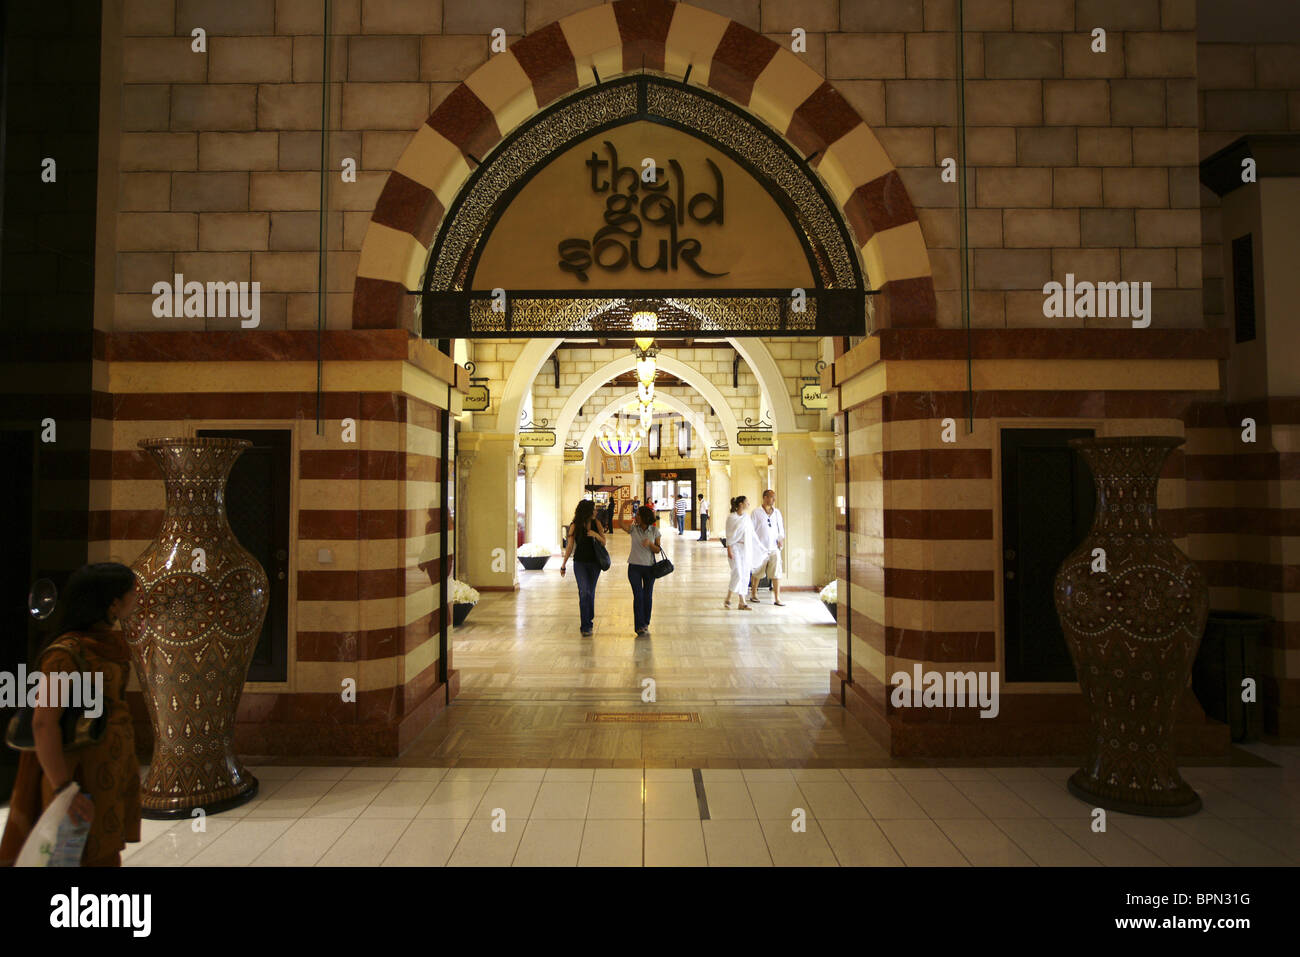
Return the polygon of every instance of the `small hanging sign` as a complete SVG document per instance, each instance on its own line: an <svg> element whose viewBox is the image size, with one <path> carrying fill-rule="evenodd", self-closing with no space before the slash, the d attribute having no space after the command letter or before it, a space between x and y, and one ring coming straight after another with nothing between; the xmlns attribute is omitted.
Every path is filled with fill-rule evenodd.
<svg viewBox="0 0 1300 957"><path fill-rule="evenodd" d="M819 361L816 366L818 376L810 377L802 377L801 404L805 410L823 410L829 408L829 397L821 391L820 374L825 367L825 362Z"/></svg>

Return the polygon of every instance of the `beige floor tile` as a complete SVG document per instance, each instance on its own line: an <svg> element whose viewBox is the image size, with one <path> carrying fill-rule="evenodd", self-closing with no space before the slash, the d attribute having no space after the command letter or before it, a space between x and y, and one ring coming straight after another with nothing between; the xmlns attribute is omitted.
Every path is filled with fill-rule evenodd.
<svg viewBox="0 0 1300 957"><path fill-rule="evenodd" d="M743 772L738 768L706 768L701 771L702 779L706 786L716 783L744 783Z"/></svg>
<svg viewBox="0 0 1300 957"><path fill-rule="evenodd" d="M1295 822L1254 819L1237 819L1230 822L1236 827L1256 839L1275 847L1293 863L1300 864L1300 825Z"/></svg>
<svg viewBox="0 0 1300 957"><path fill-rule="evenodd" d="M791 780L784 782L747 782L749 794L758 816L763 819L790 819L795 810L801 808L807 813L811 813L809 802L799 787Z"/></svg>
<svg viewBox="0 0 1300 957"><path fill-rule="evenodd" d="M978 807L968 800L953 783L946 781L909 781L902 785L912 799L933 819L980 819L985 817Z"/></svg>
<svg viewBox="0 0 1300 957"><path fill-rule="evenodd" d="M902 866L903 863L877 823L871 820L839 819L819 820L817 822L840 866Z"/></svg>
<svg viewBox="0 0 1300 957"><path fill-rule="evenodd" d="M677 819L700 820L700 811L694 783L658 783L647 780L646 787L645 820Z"/></svg>
<svg viewBox="0 0 1300 957"><path fill-rule="evenodd" d="M862 782L851 784L852 787L867 809L871 817L877 820L910 819L928 819L927 815L911 796L900 782Z"/></svg>
<svg viewBox="0 0 1300 957"><path fill-rule="evenodd" d="M795 768L791 769L795 782L802 784L806 782L827 783L844 783L845 779L839 769L829 768Z"/></svg>
<svg viewBox="0 0 1300 957"><path fill-rule="evenodd" d="M578 864L585 821L576 819L539 820L534 818L528 822L514 859L513 866L572 867Z"/></svg>
<svg viewBox="0 0 1300 957"><path fill-rule="evenodd" d="M526 818L508 819L503 830L494 830L492 820L488 818L475 818L469 822L446 866L480 866L497 867L508 866L512 863L527 825Z"/></svg>
<svg viewBox="0 0 1300 957"><path fill-rule="evenodd" d="M742 769L743 777L747 783L790 783L794 782L793 770L786 768L770 768L750 769Z"/></svg>
<svg viewBox="0 0 1300 957"><path fill-rule="evenodd" d="M1285 866L1291 864L1285 853L1270 842L1260 841L1228 821L1215 818L1203 812L1190 817L1168 820L1171 825L1222 856L1235 865L1262 866Z"/></svg>
<svg viewBox="0 0 1300 957"><path fill-rule="evenodd" d="M398 769L395 780L400 782L409 781L421 781L435 783L442 781L448 770L444 767L403 767Z"/></svg>
<svg viewBox="0 0 1300 957"><path fill-rule="evenodd" d="M710 820L701 822L705 841L709 866L738 867L772 866L772 859L762 827L757 819L749 820Z"/></svg>
<svg viewBox="0 0 1300 957"><path fill-rule="evenodd" d="M235 822L221 834L186 862L186 866L246 866L287 831L294 822L288 819L271 819L253 820L244 819Z"/></svg>
<svg viewBox="0 0 1300 957"><path fill-rule="evenodd" d="M582 820L586 818L591 792L594 785L589 780L581 782L549 781L542 783L531 813L532 819L559 819Z"/></svg>
<svg viewBox="0 0 1300 957"><path fill-rule="evenodd" d="M187 863L225 834L235 824L236 820L220 820L211 815L205 823L205 831L194 832L191 822L173 822L171 827L142 844L136 852L123 859L124 866L142 867L155 866L179 866Z"/></svg>
<svg viewBox="0 0 1300 957"><path fill-rule="evenodd" d="M944 779L954 782L996 781L990 769L981 767L943 767L938 769Z"/></svg>
<svg viewBox="0 0 1300 957"><path fill-rule="evenodd" d="M641 820L588 820L584 829L578 866L641 866L643 862L643 825Z"/></svg>
<svg viewBox="0 0 1300 957"><path fill-rule="evenodd" d="M252 866L312 866L323 857L353 822L347 819L335 818L319 818L296 820L288 830L252 861Z"/></svg>
<svg viewBox="0 0 1300 957"><path fill-rule="evenodd" d="M675 768L646 768L644 778L647 783L673 783L677 784L688 783L693 783L694 778L691 769Z"/></svg>
<svg viewBox="0 0 1300 957"><path fill-rule="evenodd" d="M806 867L811 866L838 866L838 862L816 820L807 819L805 831L793 831L791 821L787 820L764 820L760 822L774 865L779 867L786 866Z"/></svg>
<svg viewBox="0 0 1300 957"><path fill-rule="evenodd" d="M1228 866L1230 861L1181 829L1175 827L1170 820L1138 817L1111 812L1108 816L1108 829L1116 829L1132 838L1150 850L1171 866L1199 866L1203 865Z"/></svg>
<svg viewBox="0 0 1300 957"><path fill-rule="evenodd" d="M851 785L841 780L837 782L804 781L798 786L808 802L809 814L818 819L868 819L870 815L866 807Z"/></svg>
<svg viewBox="0 0 1300 957"><path fill-rule="evenodd" d="M337 781L343 779L351 771L351 767L344 765L337 766L314 766L304 767L294 780Z"/></svg>
<svg viewBox="0 0 1300 957"><path fill-rule="evenodd" d="M418 811L427 801L437 786L436 782L416 781L394 781L385 785L359 816L363 819L413 819Z"/></svg>
<svg viewBox="0 0 1300 957"><path fill-rule="evenodd" d="M372 867L381 865L411 823L405 819L385 819L371 820L361 819L352 822L342 821L349 826L339 838L317 862L315 866L360 867Z"/></svg>
<svg viewBox="0 0 1300 957"><path fill-rule="evenodd" d="M927 767L895 767L890 769L894 779L900 782L907 783L918 781L941 781L945 780L939 769Z"/></svg>
<svg viewBox="0 0 1300 957"><path fill-rule="evenodd" d="M247 803L247 817L253 819L275 817L296 819L300 817L334 787L337 782L329 780L309 780L294 779L286 781L272 794L260 800L256 799Z"/></svg>
<svg viewBox="0 0 1300 957"><path fill-rule="evenodd" d="M492 779L492 783L519 783L523 782L534 783L541 783L547 773L547 769L538 767L528 767L524 768L506 768L498 769Z"/></svg>
<svg viewBox="0 0 1300 957"><path fill-rule="evenodd" d="M896 782L889 768L849 768L840 770L843 777L849 784L865 782Z"/></svg>
<svg viewBox="0 0 1300 957"><path fill-rule="evenodd" d="M1029 780L1002 781L1006 787L1018 797L1044 817L1054 817L1069 818L1078 815L1086 816L1091 813L1091 805L1073 796L1066 788L1064 782L1054 783L1041 778L1037 781Z"/></svg>
<svg viewBox="0 0 1300 957"><path fill-rule="evenodd" d="M935 822L927 819L921 820L891 819L876 822L906 866L965 866L970 863Z"/></svg>
<svg viewBox="0 0 1300 957"><path fill-rule="evenodd" d="M708 866L701 821L697 820L646 820L644 828L645 866Z"/></svg>
<svg viewBox="0 0 1300 957"><path fill-rule="evenodd" d="M371 781L391 781L396 777L398 769L390 766L358 766L350 769L344 779Z"/></svg>
<svg viewBox="0 0 1300 957"><path fill-rule="evenodd" d="M417 819L407 827L383 862L383 866L426 867L431 866L440 867L446 864L469 823L467 819L453 819L421 820Z"/></svg>
<svg viewBox="0 0 1300 957"><path fill-rule="evenodd" d="M442 781L435 788L429 799L416 814L416 820L436 818L447 819L467 819L472 817L490 784L490 780L478 780Z"/></svg>
<svg viewBox="0 0 1300 957"><path fill-rule="evenodd" d="M1004 819L993 822L1005 833L1039 866L1097 866L1101 863L1048 819Z"/></svg>
<svg viewBox="0 0 1300 957"><path fill-rule="evenodd" d="M947 837L958 849L966 859L976 866L1035 866L1033 861L1012 841L1008 835L987 819L960 819L954 818L935 821Z"/></svg>
<svg viewBox="0 0 1300 957"><path fill-rule="evenodd" d="M630 819L641 820L644 816L642 797L642 786L639 782L606 782L596 781L591 788L586 817L590 819Z"/></svg>
<svg viewBox="0 0 1300 957"><path fill-rule="evenodd" d="M442 783L477 782L489 782L493 780L497 772L495 768L461 767L447 768L446 773L442 779Z"/></svg>
<svg viewBox="0 0 1300 957"><path fill-rule="evenodd" d="M260 766L248 766L248 770L260 781L281 780L288 780L296 777L306 768L302 766L267 765Z"/></svg>
<svg viewBox="0 0 1300 957"><path fill-rule="evenodd" d="M710 820L745 819L756 819L758 815L745 782L739 782L719 782L706 785L705 790Z"/></svg>
<svg viewBox="0 0 1300 957"><path fill-rule="evenodd" d="M541 786L541 782L505 782L499 783L492 781L484 793L472 816L476 819L486 818L504 812L508 821L524 821L530 817Z"/></svg>
<svg viewBox="0 0 1300 957"><path fill-rule="evenodd" d="M594 779L594 768L549 768L544 770L544 783L592 783Z"/></svg>
<svg viewBox="0 0 1300 957"><path fill-rule="evenodd" d="M1121 867L1158 867L1167 865L1160 857L1119 829L1108 826L1105 832L1093 832L1091 819L1076 816L1068 819L1051 819L1053 823L1091 856L1106 866Z"/></svg>
<svg viewBox="0 0 1300 957"><path fill-rule="evenodd" d="M594 783L629 783L633 782L640 783L643 779L643 770L639 768L597 768L594 772Z"/></svg>
<svg viewBox="0 0 1300 957"><path fill-rule="evenodd" d="M977 808L983 816L990 818L1033 818L1043 816L1029 804L1016 795L1006 783L994 779L963 781L956 784L963 797Z"/></svg>
<svg viewBox="0 0 1300 957"><path fill-rule="evenodd" d="M1008 767L996 767L988 769L994 778L1003 782L1017 782L1032 781L1036 782L1044 780L1036 768L1027 766L1010 766Z"/></svg>
<svg viewBox="0 0 1300 957"><path fill-rule="evenodd" d="M303 816L308 818L331 817L358 818L365 809L386 786L384 781L369 779L350 779L346 778L336 783L317 802L307 809Z"/></svg>

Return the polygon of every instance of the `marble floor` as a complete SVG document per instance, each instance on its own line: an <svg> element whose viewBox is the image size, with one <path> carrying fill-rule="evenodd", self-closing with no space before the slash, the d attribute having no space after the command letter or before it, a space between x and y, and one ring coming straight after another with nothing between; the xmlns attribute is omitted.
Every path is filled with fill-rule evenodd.
<svg viewBox="0 0 1300 957"><path fill-rule="evenodd" d="M1091 828L1091 808L1066 793L1067 767L790 769L446 768L359 766L254 766L262 787L253 802L209 818L200 834L191 822L143 822L143 842L127 847L126 866L656 866L1098 866L1299 865L1300 861L1300 748L1253 745L1248 748L1264 767L1190 767L1185 774L1204 799L1204 811L1189 818L1161 820L1111 813L1101 834Z"/></svg>

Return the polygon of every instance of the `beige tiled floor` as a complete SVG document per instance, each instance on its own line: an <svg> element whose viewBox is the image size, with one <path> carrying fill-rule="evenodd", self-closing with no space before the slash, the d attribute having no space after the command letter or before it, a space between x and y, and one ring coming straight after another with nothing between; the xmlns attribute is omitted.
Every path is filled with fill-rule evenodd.
<svg viewBox="0 0 1300 957"><path fill-rule="evenodd" d="M1253 745L1245 748L1276 767L1189 767L1184 775L1201 792L1206 809L1187 819L1153 819L1110 813L1103 833L1093 831L1091 809L1064 790L1068 767L704 769L699 773L709 817L702 819L692 769L540 768L257 767L261 789L254 802L209 818L202 833L189 822L144 822L142 843L128 847L123 862L129 866L446 866L1097 866L1300 865L1300 748Z"/></svg>

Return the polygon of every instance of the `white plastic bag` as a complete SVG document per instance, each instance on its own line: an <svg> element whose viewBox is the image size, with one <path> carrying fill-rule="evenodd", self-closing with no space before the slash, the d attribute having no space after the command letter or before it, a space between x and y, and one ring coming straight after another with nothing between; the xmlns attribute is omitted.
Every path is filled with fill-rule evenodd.
<svg viewBox="0 0 1300 957"><path fill-rule="evenodd" d="M83 793L74 781L58 793L36 823L15 861L15 866L80 866L81 858L90 828L90 822L74 820L69 814L70 806L78 794Z"/></svg>

